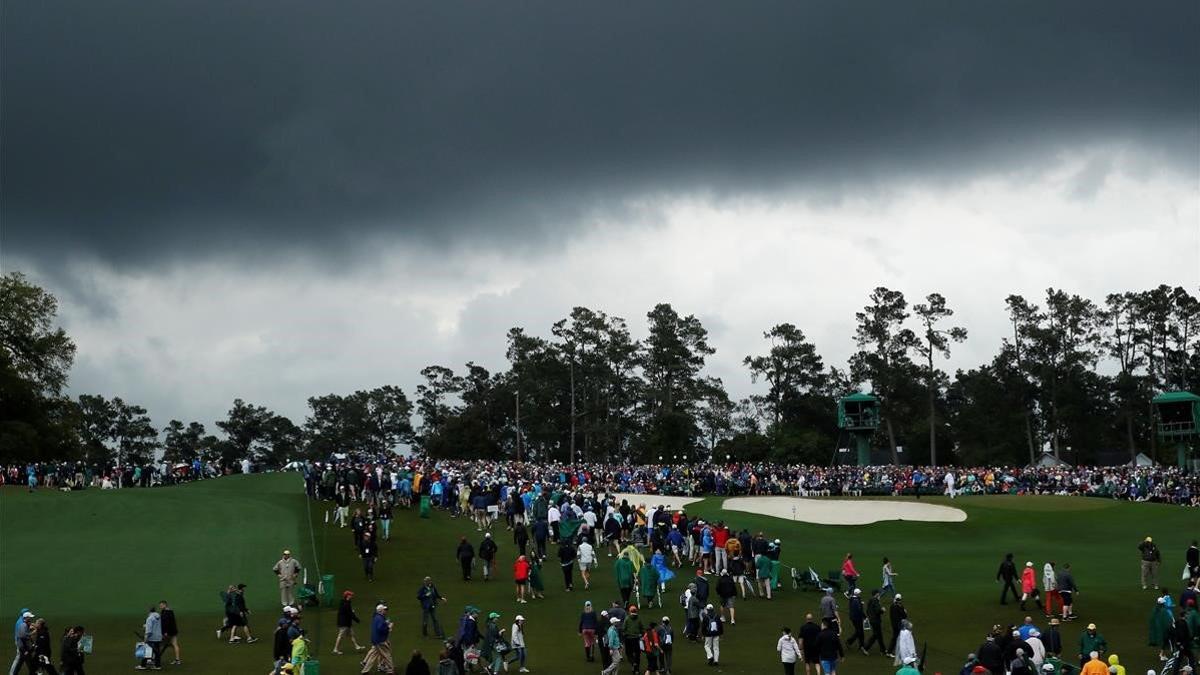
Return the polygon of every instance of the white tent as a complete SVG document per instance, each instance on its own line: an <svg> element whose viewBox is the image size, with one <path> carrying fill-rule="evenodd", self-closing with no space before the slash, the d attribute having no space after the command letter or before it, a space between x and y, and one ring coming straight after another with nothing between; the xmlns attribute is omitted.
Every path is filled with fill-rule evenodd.
<svg viewBox="0 0 1200 675"><path fill-rule="evenodd" d="M1139 453L1129 464L1129 466L1142 467L1148 467L1155 466L1155 462L1144 453Z"/></svg>
<svg viewBox="0 0 1200 675"><path fill-rule="evenodd" d="M1066 462L1054 457L1053 453L1049 452L1043 452L1039 458L1030 466L1033 468L1038 468L1061 467L1068 466L1070 465Z"/></svg>

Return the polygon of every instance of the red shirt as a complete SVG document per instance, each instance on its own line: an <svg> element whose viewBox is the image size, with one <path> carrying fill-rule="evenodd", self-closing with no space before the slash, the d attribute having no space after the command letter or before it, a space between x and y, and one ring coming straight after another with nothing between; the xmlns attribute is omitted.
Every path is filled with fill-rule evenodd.
<svg viewBox="0 0 1200 675"><path fill-rule="evenodd" d="M857 577L859 576L854 567L852 559L847 558L843 563L842 568L842 573L844 577Z"/></svg>
<svg viewBox="0 0 1200 675"><path fill-rule="evenodd" d="M714 530L713 537L715 546L722 548L724 548L729 536L729 531L723 527Z"/></svg>
<svg viewBox="0 0 1200 675"><path fill-rule="evenodd" d="M530 565L527 561L517 560L514 564L514 579L517 581L527 581L529 576Z"/></svg>

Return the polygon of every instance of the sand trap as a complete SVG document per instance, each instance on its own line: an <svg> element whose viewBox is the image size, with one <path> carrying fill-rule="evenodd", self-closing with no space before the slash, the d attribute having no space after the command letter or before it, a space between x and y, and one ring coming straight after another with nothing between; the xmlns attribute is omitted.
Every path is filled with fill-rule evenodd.
<svg viewBox="0 0 1200 675"><path fill-rule="evenodd" d="M767 496L763 497L741 497L726 499L722 507L726 510L739 511L805 522L828 525L862 525L891 520L937 522L964 522L968 517L961 509L946 506L905 501L871 500L815 499L794 497Z"/></svg>
<svg viewBox="0 0 1200 675"><path fill-rule="evenodd" d="M650 494L628 493L615 493L614 496L618 505L623 498L634 508L640 504L645 504L649 510L656 506L661 505L672 511L682 508L691 503L701 501L702 498Z"/></svg>

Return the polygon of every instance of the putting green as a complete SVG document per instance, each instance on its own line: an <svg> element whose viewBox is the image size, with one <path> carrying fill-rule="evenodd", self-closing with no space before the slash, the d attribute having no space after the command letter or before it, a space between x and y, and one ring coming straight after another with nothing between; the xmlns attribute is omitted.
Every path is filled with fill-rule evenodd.
<svg viewBox="0 0 1200 675"><path fill-rule="evenodd" d="M602 556L592 589L584 591L576 569L576 592L565 593L556 562L545 569L547 599L516 605L511 578L512 539L502 526L495 530L502 563L493 582L460 582L453 551L461 534L477 545L482 536L468 521L437 512L429 519L398 511L391 541L382 544L376 583L365 583L349 531L323 522L328 504L311 504L314 532L311 544L299 479L294 473L230 478L171 488L63 494L5 488L0 494L0 618L11 622L22 605L48 617L56 638L68 623L84 623L95 636L98 653L88 660L89 673L115 673L133 669L132 646L147 605L163 597L173 602L181 625L185 664L179 672L265 674L270 664L270 633L276 616L277 592L270 568L285 545L314 573L316 555L323 570L337 575L337 589L352 588L364 623L377 599L388 601L397 626L393 644L400 672L415 647L436 661L437 640L421 638L415 591L424 575L431 574L449 601L439 612L445 630L452 631L464 604L501 612L506 629L517 612L526 616L530 669L535 673L596 673L600 666L585 663L575 627L584 599L602 606L617 596L609 558ZM825 571L837 568L846 552L853 551L867 589L877 584L881 556L892 558L920 646L928 643L930 672L954 673L994 623L1018 623L1024 615L1015 605L999 606L995 571L1005 552L1020 560L1071 562L1081 591L1075 604L1081 620L1064 627L1065 641L1072 648L1083 625L1094 620L1132 673L1159 666L1154 649L1146 647L1146 623L1155 595L1139 588L1137 542L1150 533L1164 551L1163 581L1177 595L1184 548L1200 531L1200 514L1195 509L1079 498L963 497L951 504L969 514L965 523L882 522L863 526L816 525L720 509L720 498L689 504L688 513L782 539L783 563ZM774 647L780 625L798 628L806 611L817 611L818 594L786 588L773 600L737 601L738 623L726 629L720 669L707 669L699 646L677 644L674 672L778 673ZM247 582L253 631L264 640L256 645L227 646L212 635L222 613L217 593L226 583ZM305 612L323 675L358 673L355 656L332 656L333 610ZM850 654L839 673L893 673L890 659ZM644 612L646 619L669 615L679 635L684 613L675 600L683 586L677 577L665 598L665 608ZM6 640L0 655L12 659L11 642ZM365 624L355 630L360 642L368 639ZM950 506L944 497L921 500Z"/></svg>

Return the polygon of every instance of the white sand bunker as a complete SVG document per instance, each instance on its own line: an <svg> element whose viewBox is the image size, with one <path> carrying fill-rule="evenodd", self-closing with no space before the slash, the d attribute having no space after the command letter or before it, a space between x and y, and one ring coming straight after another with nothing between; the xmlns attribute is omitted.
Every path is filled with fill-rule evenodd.
<svg viewBox="0 0 1200 675"><path fill-rule="evenodd" d="M768 496L764 497L739 497L726 499L722 507L726 510L739 511L811 523L829 525L862 525L891 520L937 522L964 522L967 518L966 513L959 509L941 505L903 501L873 500L813 499L795 497Z"/></svg>
<svg viewBox="0 0 1200 675"><path fill-rule="evenodd" d="M701 501L701 498L637 493L614 493L614 497L618 506L623 498L634 507L644 503L648 509L652 509L656 506L662 505L670 511L678 510L691 503Z"/></svg>

